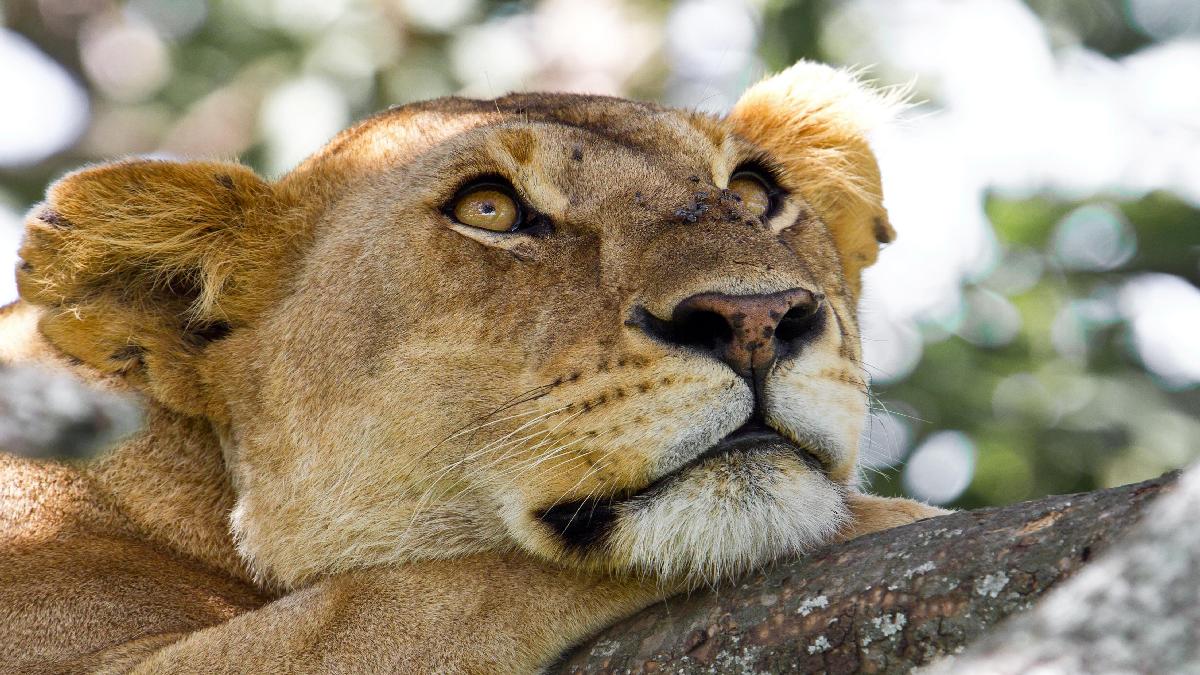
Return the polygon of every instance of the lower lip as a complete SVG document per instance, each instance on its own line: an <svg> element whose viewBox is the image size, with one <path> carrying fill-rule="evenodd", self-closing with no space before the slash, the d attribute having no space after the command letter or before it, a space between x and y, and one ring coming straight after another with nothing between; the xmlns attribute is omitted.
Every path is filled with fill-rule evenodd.
<svg viewBox="0 0 1200 675"><path fill-rule="evenodd" d="M749 429L743 428L733 432L690 462L694 465L714 457L766 450L777 450L793 452L813 468L823 471L821 464L810 452L773 430L756 428Z"/></svg>

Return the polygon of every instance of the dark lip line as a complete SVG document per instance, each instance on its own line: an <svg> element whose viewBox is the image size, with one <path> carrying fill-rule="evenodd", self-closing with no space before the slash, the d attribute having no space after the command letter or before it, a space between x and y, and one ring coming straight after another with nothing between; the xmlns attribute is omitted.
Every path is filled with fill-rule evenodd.
<svg viewBox="0 0 1200 675"><path fill-rule="evenodd" d="M828 477L828 471L822 461L811 451L797 444L764 422L759 416L755 415L744 424L728 434L705 451L694 457L668 474L661 476L639 490L622 496L614 495L610 500L613 505L651 494L662 486L674 480L689 470L710 459L739 452L744 453L754 452L765 443L785 445L810 467Z"/></svg>
<svg viewBox="0 0 1200 675"><path fill-rule="evenodd" d="M769 442L786 445L799 455L804 461L823 473L827 473L822 462L812 451L796 443L767 424L759 416L754 416L740 427L731 432L708 449L685 464L675 471L661 478L668 478L677 474L710 458L735 452L745 452L752 451L763 444Z"/></svg>

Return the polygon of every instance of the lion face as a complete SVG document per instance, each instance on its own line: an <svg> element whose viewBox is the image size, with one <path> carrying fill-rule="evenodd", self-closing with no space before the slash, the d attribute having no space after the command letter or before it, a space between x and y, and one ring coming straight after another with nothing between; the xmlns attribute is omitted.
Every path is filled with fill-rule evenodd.
<svg viewBox="0 0 1200 675"><path fill-rule="evenodd" d="M353 567L514 547L576 567L709 581L827 541L845 521L844 492L852 474L867 402L855 313L859 273L890 233L880 202L877 170L864 139L864 110L882 103L840 72L806 64L752 89L726 119L616 99L562 95L515 95L493 101L442 100L393 110L358 125L253 201L236 199L240 228L257 227L271 243L247 242L242 262L230 244L218 291L208 288L217 273L203 266L183 311L222 316L216 335L202 317L184 323L209 331L176 373L144 338L130 373L163 399L208 415L221 435L240 499L232 519L241 549L265 575L286 584ZM75 344L68 329L54 324L43 329L65 349ZM36 261L21 291L45 294L46 283L35 286Z"/></svg>

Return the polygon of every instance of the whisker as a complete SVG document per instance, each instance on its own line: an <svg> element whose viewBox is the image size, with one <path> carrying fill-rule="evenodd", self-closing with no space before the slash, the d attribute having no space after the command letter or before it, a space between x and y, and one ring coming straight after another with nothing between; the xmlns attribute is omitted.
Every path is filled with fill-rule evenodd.
<svg viewBox="0 0 1200 675"><path fill-rule="evenodd" d="M508 445L512 443L518 443L545 431L535 432L529 436L505 443L507 439L525 429L569 407L565 406L544 413L528 421L504 436L469 454L445 467L435 476L424 481L428 486L418 501L408 527L406 531L412 527L418 517L433 500L438 483L457 467L492 450L499 444ZM445 491L437 498L441 499ZM471 480L467 480L468 486ZM410 465L416 463L411 461Z"/></svg>
<svg viewBox="0 0 1200 675"><path fill-rule="evenodd" d="M584 505L596 490L599 486L591 490L580 500L579 505L568 520L566 524L562 529L565 530L569 529L574 520L582 509Z"/></svg>
<svg viewBox="0 0 1200 675"><path fill-rule="evenodd" d="M553 427L535 432L519 439L505 443L503 447L508 446L510 451L503 454L482 466L472 469L475 473L479 473L513 457L516 453L531 451L547 443L555 441L553 435L560 428L582 414L582 410L560 421ZM548 436L531 447L524 447L517 444L543 434Z"/></svg>
<svg viewBox="0 0 1200 675"><path fill-rule="evenodd" d="M872 409L881 410L888 414L906 418L918 422L925 424L930 424L930 421L922 418L894 411L888 408L884 402L876 396L871 395L871 399L878 407L871 406L874 408Z"/></svg>
<svg viewBox="0 0 1200 675"><path fill-rule="evenodd" d="M543 413L519 426L503 436L485 445L481 448L468 454L444 468L434 480L442 478L445 474L463 464L477 458L498 447L502 447L509 444L508 439L533 425L537 424L551 416L567 409L568 405ZM513 443L523 441L534 435L545 432L534 432L534 434L509 442Z"/></svg>
<svg viewBox="0 0 1200 675"><path fill-rule="evenodd" d="M458 498L479 486L478 478L484 475L487 470L504 462L522 452L529 452L548 443L558 440L554 435L557 430L582 414L581 410L560 421L553 428L540 430L509 442L497 447L509 449L482 466L472 467L464 477L466 485L452 496L447 497L445 492L436 499L451 501ZM540 435L546 435L545 439L528 448L520 444ZM491 477L493 481L513 472L511 467Z"/></svg>
<svg viewBox="0 0 1200 675"><path fill-rule="evenodd" d="M450 434L428 449L421 458L426 457L444 443L456 437L471 427L473 423L478 425L476 429L489 425L480 423L489 419L494 415L516 406L537 400L548 394L555 385L551 383L537 386L530 389L507 400L499 406L481 417L477 417Z"/></svg>
<svg viewBox="0 0 1200 675"><path fill-rule="evenodd" d="M554 459L563 455L567 449L581 442L588 440L593 437L582 436L573 440L555 447L550 451L538 457L528 459L495 475L496 479L512 477L531 471L549 460Z"/></svg>
<svg viewBox="0 0 1200 675"><path fill-rule="evenodd" d="M468 428L464 428L456 432L445 438L442 442L450 440L469 433L473 433L485 428L510 420L536 414L540 411L536 410L527 411L506 416Z"/></svg>
<svg viewBox="0 0 1200 675"><path fill-rule="evenodd" d="M603 432L589 436L585 434L581 437L557 447L539 457L532 458L512 467L497 475L496 478L516 476L529 471L542 463L562 456L567 448L581 442L589 440L594 442L603 435L612 431ZM585 460L586 456L575 456L564 462L559 463L554 466L555 469L561 469L573 462ZM543 440L539 445L545 444Z"/></svg>
<svg viewBox="0 0 1200 675"><path fill-rule="evenodd" d="M556 506L573 491L587 479L603 468L603 462L610 456L619 449L620 446L615 446L603 454L600 458L596 460L590 468L578 479L574 485L559 496L548 508L552 508ZM590 497L590 491L588 497Z"/></svg>

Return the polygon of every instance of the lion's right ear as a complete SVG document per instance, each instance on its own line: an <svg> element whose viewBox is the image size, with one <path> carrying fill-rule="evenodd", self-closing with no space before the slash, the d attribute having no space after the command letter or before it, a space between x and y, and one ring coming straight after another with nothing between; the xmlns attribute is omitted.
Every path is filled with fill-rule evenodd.
<svg viewBox="0 0 1200 675"><path fill-rule="evenodd" d="M172 408L191 414L203 414L207 403L198 366L206 347L254 318L276 295L284 276L278 272L298 242L272 185L239 164L205 162L187 163L138 160L93 167L67 175L50 188L45 202L33 208L28 216L17 277L21 298L44 308L40 325L44 336L66 353L105 372L119 373Z"/></svg>

